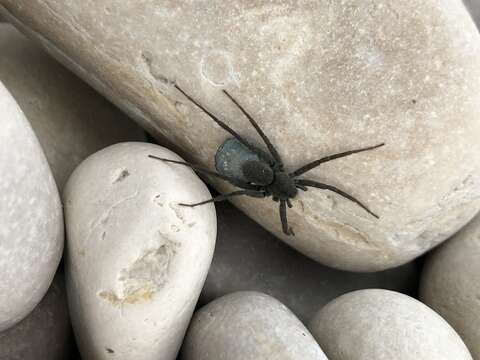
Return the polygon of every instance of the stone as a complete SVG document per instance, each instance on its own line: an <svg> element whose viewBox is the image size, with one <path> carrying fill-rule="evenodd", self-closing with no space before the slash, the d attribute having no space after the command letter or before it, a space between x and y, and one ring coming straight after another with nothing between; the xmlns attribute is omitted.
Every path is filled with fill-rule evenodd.
<svg viewBox="0 0 480 360"><path fill-rule="evenodd" d="M334 300L320 310L314 317L309 326L310 330L330 360L389 360L393 359L412 360L472 360L471 355L459 336L444 319L428 307L417 300L406 295L386 290L374 289L369 289L348 293Z"/></svg>
<svg viewBox="0 0 480 360"><path fill-rule="evenodd" d="M46 295L35 309L25 318L19 323L5 331L0 333L0 359L5 360L36 360L40 359L57 360L69 359L72 342L72 334L69 319L66 294L63 274L57 274Z"/></svg>
<svg viewBox="0 0 480 360"><path fill-rule="evenodd" d="M342 294L355 290L367 288L383 288L397 291L412 295L417 294L419 275L419 264L412 262L397 268L374 273L353 273L329 268L305 257L277 239L229 203L216 203L218 229L216 247L212 263L199 301L204 305L219 297L234 292L245 290L261 292L268 294L282 302L302 321L308 322L321 307Z"/></svg>
<svg viewBox="0 0 480 360"><path fill-rule="evenodd" d="M436 311L449 322L461 336L475 359L480 359L480 232L480 214L451 239L428 255L424 267L421 279L420 294L421 300Z"/></svg>
<svg viewBox="0 0 480 360"><path fill-rule="evenodd" d="M260 145L261 140L243 115L220 90L227 89L252 115L277 147L288 171L318 158L338 152L386 142L383 148L331 162L308 173L308 178L337 186L357 197L381 217L377 220L355 204L332 193L315 189L299 195L287 213L296 237L282 234L277 204L268 199L240 197L233 202L268 230L304 254L328 266L353 271L378 271L407 263L442 242L468 222L480 208L480 35L461 1L430 0L306 1L256 1L252 3L215 1L205 4L188 2L156 1L139 6L137 1L124 1L112 7L112 1L0 0L0 8L6 18L43 45L47 50L133 117L158 138L168 138L191 161L213 168L215 152L229 135L173 87L174 81L243 136ZM232 187L215 179L210 179L220 192L232 191Z"/></svg>
<svg viewBox="0 0 480 360"><path fill-rule="evenodd" d="M478 0L463 0L467 8L471 14L473 19L477 25L477 28L480 24L480 4Z"/></svg>
<svg viewBox="0 0 480 360"><path fill-rule="evenodd" d="M184 207L177 204L197 202L211 197L204 183L188 167L163 162L149 158L149 154L180 160L173 152L154 144L129 142L113 145L90 156L73 172L64 190L64 198L67 237L66 271L68 295L73 327L82 358L92 360L111 359L166 360L175 359L194 309L210 265L216 239L216 218L213 204L195 208Z"/></svg>
<svg viewBox="0 0 480 360"><path fill-rule="evenodd" d="M59 194L45 156L37 139L28 121L15 100L0 81L0 115L1 119L0 140L0 299L0 332L12 327L30 313L39 303L47 291L53 279L63 251L63 218Z"/></svg>
<svg viewBox="0 0 480 360"><path fill-rule="evenodd" d="M132 140L145 140L143 130L105 99L48 55L35 44L26 38L11 25L4 24L0 26L0 78L15 98L30 122L41 144L51 168L58 187L62 189L68 177L77 165L89 155L111 144Z"/></svg>
<svg viewBox="0 0 480 360"><path fill-rule="evenodd" d="M182 359L187 360L255 360L259 359L272 360L327 360L323 352L305 327L287 307L272 297L258 292L237 292L220 298L210 303L196 312L189 328L182 350Z"/></svg>

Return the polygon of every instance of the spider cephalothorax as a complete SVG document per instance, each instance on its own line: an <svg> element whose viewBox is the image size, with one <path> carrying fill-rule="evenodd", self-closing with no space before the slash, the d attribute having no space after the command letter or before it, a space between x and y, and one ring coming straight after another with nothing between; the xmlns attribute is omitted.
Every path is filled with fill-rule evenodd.
<svg viewBox="0 0 480 360"><path fill-rule="evenodd" d="M161 158L150 154L149 157L159 160L188 166L197 172L218 177L242 189L194 204L179 204L192 207L212 202L222 201L235 196L246 195L260 198L271 197L274 201L279 202L280 216L283 232L287 235L294 235L293 231L288 225L286 207L292 207L290 199L295 198L299 190L307 191L308 187L312 187L331 191L338 194L347 199L356 203L374 217L379 218L357 199L336 187L311 180L299 178L303 174L325 162L383 146L383 143L377 145L344 152L324 157L318 160L309 163L290 173L285 171L283 162L275 148L256 122L236 100L225 90L223 92L240 110L248 119L257 132L261 136L269 151L268 153L245 140L237 133L178 86L174 84L175 88L214 120L220 126L234 137L225 141L219 148L215 156L215 165L217 172L212 171L196 165L184 162Z"/></svg>

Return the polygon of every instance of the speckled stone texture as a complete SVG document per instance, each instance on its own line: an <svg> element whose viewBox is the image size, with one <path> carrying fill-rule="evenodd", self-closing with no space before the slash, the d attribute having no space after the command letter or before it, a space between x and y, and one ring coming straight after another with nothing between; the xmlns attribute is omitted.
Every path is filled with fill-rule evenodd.
<svg viewBox="0 0 480 360"><path fill-rule="evenodd" d="M87 85L49 56L35 44L28 40L11 25L4 24L0 26L0 78L15 98L30 122L42 146L59 189L62 189L69 175L78 164L89 155L111 144L129 140L144 140L145 136L141 128Z"/></svg>
<svg viewBox="0 0 480 360"><path fill-rule="evenodd" d="M431 307L446 319L462 337L472 354L475 360L480 360L480 214L451 239L428 256L423 270L420 291L420 297L422 301Z"/></svg>
<svg viewBox="0 0 480 360"><path fill-rule="evenodd" d="M264 294L256 292L237 292L217 299L196 312L191 323L182 348L182 360L328 360L309 332L290 310L277 300Z"/></svg>
<svg viewBox="0 0 480 360"><path fill-rule="evenodd" d="M0 241L0 331L7 329L17 323L35 308L47 291L55 274L63 249L63 218L59 194L46 159L38 141L22 111L8 91L0 81Z"/></svg>
<svg viewBox="0 0 480 360"><path fill-rule="evenodd" d="M59 274L55 278L46 295L35 309L23 320L12 328L0 333L0 359L5 360L61 360L70 359L70 354L72 342L72 334L69 319L66 294L63 275Z"/></svg>
<svg viewBox="0 0 480 360"><path fill-rule="evenodd" d="M330 360L390 360L394 359L409 360L472 360L470 353L460 337L445 320L427 306L411 297L391 291L375 289L369 289L352 292L339 297L324 307L313 319L308 327Z"/></svg>
<svg viewBox="0 0 480 360"><path fill-rule="evenodd" d="M230 293L245 290L262 292L272 296L284 304L304 322L308 322L319 309L323 305L343 294L355 290L369 288L385 288L413 295L417 293L419 276L419 266L413 262L394 269L373 273L355 273L337 270L322 265L305 257L277 239L228 202L216 203L218 233L214 256L200 299L201 304L205 304L217 298Z"/></svg>
<svg viewBox="0 0 480 360"><path fill-rule="evenodd" d="M210 204L197 209L182 207L177 203L191 203L210 198L210 194L204 183L189 169L182 165L170 164L149 158L150 154L177 160L182 160L171 151L153 144L128 142L113 145L90 156L80 164L70 177L64 191L67 244L66 267L68 297L74 331L81 355L86 360L175 360L210 265L214 250L216 234L216 219L214 206Z"/></svg>
<svg viewBox="0 0 480 360"><path fill-rule="evenodd" d="M444 0L355 0L335 1L325 0L232 2L217 0L208 3L164 0L151 2L100 0L95 1L53 0L0 0L0 8L8 19L45 46L49 51L158 136L168 138L194 161L213 167L214 153L228 135L170 85L174 80L248 139L260 141L247 121L220 90L226 88L248 109L277 146L289 171L307 162L329 154L384 142L386 146L373 152L360 154L332 162L308 173L309 178L341 187L364 202L382 218L377 220L352 203L325 191L313 190L298 196L288 215L297 237L282 235L277 205L269 199L236 198L235 204L270 231L303 253L329 266L356 271L376 271L406 263L443 241L470 220L480 207L480 36L462 1ZM230 186L214 181L220 192L230 190Z"/></svg>

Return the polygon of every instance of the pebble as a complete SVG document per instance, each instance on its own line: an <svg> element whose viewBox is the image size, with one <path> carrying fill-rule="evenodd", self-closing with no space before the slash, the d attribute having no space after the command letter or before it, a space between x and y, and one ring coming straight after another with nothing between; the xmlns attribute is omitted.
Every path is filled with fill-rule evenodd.
<svg viewBox="0 0 480 360"><path fill-rule="evenodd" d="M480 359L480 222L480 216L478 216L451 239L427 256L421 280L420 293L421 300L436 311L449 322L462 337L475 359Z"/></svg>
<svg viewBox="0 0 480 360"><path fill-rule="evenodd" d="M415 299L402 294L386 290L370 289L351 292L336 299L321 309L315 316L308 327L330 360L390 360L394 359L411 360L473 360L469 352L459 336L445 320L428 307Z"/></svg>
<svg viewBox="0 0 480 360"><path fill-rule="evenodd" d="M407 263L442 242L468 222L480 208L480 35L461 1L419 0L359 0L301 2L289 0L253 3L216 1L209 6L194 2L148 2L138 7L138 0L126 0L112 6L102 1L2 0L0 10L6 18L41 43L46 49L157 136L171 140L195 161L211 168L216 151L229 135L172 86L172 80L250 141L261 144L261 140L246 119L221 90L226 88L257 120L278 150L289 172L308 162L335 153L385 142L385 147L331 162L309 172L305 177L339 187L367 204L381 219L376 219L352 202L330 192L314 189L299 195L287 213L296 237L282 234L277 204L269 199L237 198L234 203L264 227L304 254L328 266L353 271L378 271ZM231 191L232 187L211 178L221 192Z"/></svg>
<svg viewBox="0 0 480 360"><path fill-rule="evenodd" d="M5 360L61 360L70 359L70 354L72 342L72 334L67 305L67 298L66 294L63 274L57 274L46 295L35 309L24 319L19 323L5 331L0 333L0 359Z"/></svg>
<svg viewBox="0 0 480 360"><path fill-rule="evenodd" d="M90 360L114 359L135 360L171 360L175 359L194 309L212 259L216 235L216 219L214 206L210 204L196 208L183 207L177 204L198 202L210 198L210 193L202 181L187 167L151 159L148 154L176 160L182 160L171 151L153 144L129 142L113 145L90 156L74 171L67 183L64 193L67 239L66 269L69 304L75 334L82 358Z"/></svg>
<svg viewBox="0 0 480 360"><path fill-rule="evenodd" d="M187 360L310 360L327 360L325 355L306 328L294 315L290 310L277 300L267 295L256 292L239 292L227 295L212 302L196 312L189 328L182 350L182 359Z"/></svg>
<svg viewBox="0 0 480 360"><path fill-rule="evenodd" d="M0 143L0 302L0 332L11 327L27 316L39 303L47 291L53 279L63 251L64 227L60 197L47 161L39 143L28 121L16 102L4 85L0 81L0 112L1 120Z"/></svg>

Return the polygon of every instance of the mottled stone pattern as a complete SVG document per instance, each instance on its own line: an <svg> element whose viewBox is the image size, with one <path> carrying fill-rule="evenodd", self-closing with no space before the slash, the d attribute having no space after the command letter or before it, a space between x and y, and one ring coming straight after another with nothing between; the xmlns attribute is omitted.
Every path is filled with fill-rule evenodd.
<svg viewBox="0 0 480 360"><path fill-rule="evenodd" d="M478 216L451 239L428 256L423 270L420 291L420 299L431 307L447 320L456 330L460 334L472 353L475 360L480 359L480 233L480 216Z"/></svg>
<svg viewBox="0 0 480 360"><path fill-rule="evenodd" d="M37 139L24 115L9 92L0 81L0 119L1 123L0 140L0 298L0 331L7 329L22 319L35 308L48 289L53 278L63 250L63 216L58 191L46 159Z"/></svg>
<svg viewBox="0 0 480 360"><path fill-rule="evenodd" d="M305 327L290 310L277 300L264 294L256 292L237 292L217 299L196 312L190 325L182 350L182 359L187 360L289 360L327 360L323 352Z"/></svg>
<svg viewBox="0 0 480 360"><path fill-rule="evenodd" d="M308 327L330 360L390 360L394 359L411 360L472 360L470 353L460 337L446 321L428 307L415 299L402 294L385 290L371 289L357 291L341 296L324 307L313 319Z"/></svg>
<svg viewBox="0 0 480 360"><path fill-rule="evenodd" d="M49 56L35 44L24 37L12 25L2 24L0 28L0 78L15 98L30 122L41 144L51 168L59 189L62 189L69 175L78 164L89 155L111 144L129 140L145 140L142 129L87 85Z"/></svg>
<svg viewBox="0 0 480 360"><path fill-rule="evenodd" d="M218 233L214 257L200 299L201 303L205 304L217 298L230 293L245 290L262 292L274 297L283 303L303 321L308 322L320 307L342 294L355 290L369 288L383 288L397 291L415 296L418 287L419 273L419 265L413 262L394 269L373 273L353 273L329 268L307 258L280 241L229 203L216 203L218 222Z"/></svg>
<svg viewBox="0 0 480 360"><path fill-rule="evenodd" d="M58 274L54 280L46 295L35 309L23 320L12 328L0 333L0 359L5 360L64 360L70 358L70 354L72 342L72 333L70 325L67 304L67 300L63 274Z"/></svg>
<svg viewBox="0 0 480 360"><path fill-rule="evenodd" d="M255 134L245 119L220 90L226 87L253 114L277 146L289 170L323 155L385 141L384 148L331 163L311 172L308 177L342 187L366 203L382 218L377 221L354 204L326 192L313 190L298 197L288 215L297 237L286 237L281 232L277 206L271 200L237 199L236 204L265 227L308 256L331 266L350 270L375 271L405 263L441 242L467 222L479 208L480 142L480 43L479 34L462 3L450 0L286 1L225 2L158 1L150 2L101 0L84 3L72 0L1 0L0 4L5 16L158 136L168 138L196 161L212 166L215 152L226 136L224 132L168 84L174 80L214 111L228 119L229 124L250 139L255 139ZM224 184L215 183L221 191L228 190Z"/></svg>
<svg viewBox="0 0 480 360"><path fill-rule="evenodd" d="M67 240L66 268L68 297L73 326L82 357L89 360L105 360L113 358L119 360L175 360L209 268L214 250L216 234L216 219L214 205L194 209L178 206L179 202L192 203L211 197L204 183L188 168L151 159L149 154L178 160L182 160L169 150L156 145L137 142L129 142L112 145L90 156L79 165L68 180L64 193Z"/></svg>

